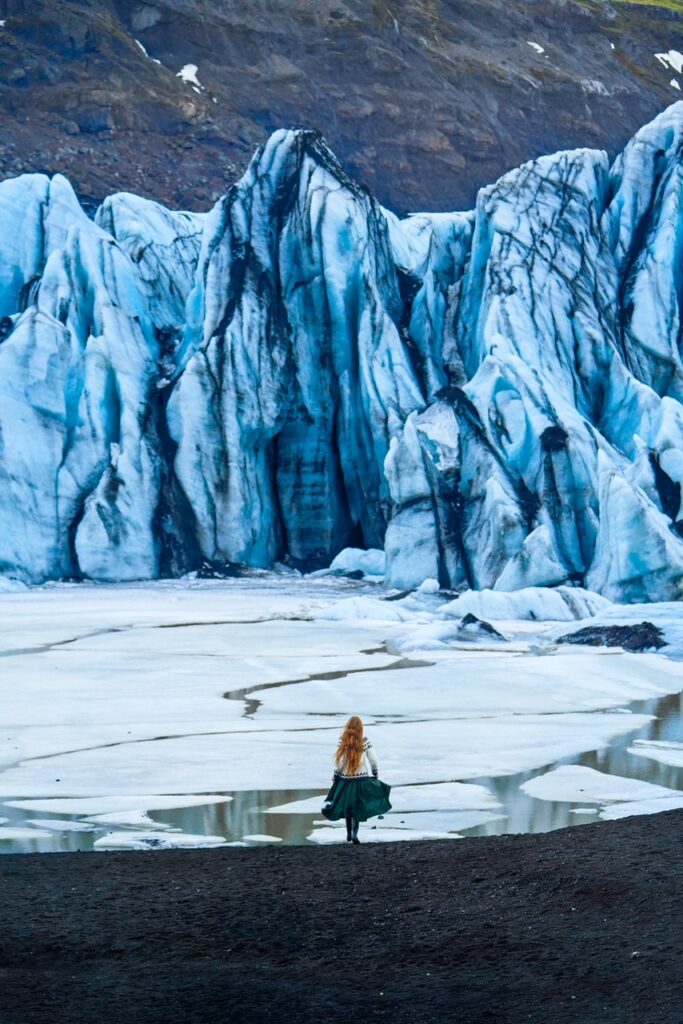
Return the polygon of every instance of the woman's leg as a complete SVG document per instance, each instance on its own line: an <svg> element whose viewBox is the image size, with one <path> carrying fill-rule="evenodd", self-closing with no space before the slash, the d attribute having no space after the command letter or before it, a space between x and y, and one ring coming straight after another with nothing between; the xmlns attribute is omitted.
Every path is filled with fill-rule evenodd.
<svg viewBox="0 0 683 1024"><path fill-rule="evenodd" d="M353 819L351 815L347 813L345 820L346 820L347 838L347 842L352 841L352 837Z"/></svg>
<svg viewBox="0 0 683 1024"><path fill-rule="evenodd" d="M352 818L352 839L353 843L358 844L361 842L358 838L358 832L360 821L356 818Z"/></svg>

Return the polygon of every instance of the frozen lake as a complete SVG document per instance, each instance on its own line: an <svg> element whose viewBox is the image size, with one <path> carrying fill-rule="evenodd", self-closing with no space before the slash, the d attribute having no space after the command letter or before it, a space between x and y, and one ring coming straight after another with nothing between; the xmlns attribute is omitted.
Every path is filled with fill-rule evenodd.
<svg viewBox="0 0 683 1024"><path fill-rule="evenodd" d="M429 590L393 601L376 585L327 578L314 580L268 574L230 581L180 581L111 586L63 584L0 594L0 852L54 851L269 842L337 842L343 833L320 819L339 730L351 712L362 715L379 756L381 777L392 785L392 813L361 828L365 840L410 839L544 830L606 818L683 806L683 662L683 606L600 607L591 623L654 621L670 642L660 655L558 645L557 638L584 625L544 593L518 600L509 618L495 594L489 617L504 639L461 629L462 609ZM538 606L544 602L561 621L538 621Z"/></svg>

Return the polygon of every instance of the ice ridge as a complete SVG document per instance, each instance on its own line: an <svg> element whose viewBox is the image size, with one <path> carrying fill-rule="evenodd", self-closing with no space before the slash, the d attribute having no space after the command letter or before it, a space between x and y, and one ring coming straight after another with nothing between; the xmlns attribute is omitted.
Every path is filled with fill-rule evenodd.
<svg viewBox="0 0 683 1024"><path fill-rule="evenodd" d="M124 580L181 574L203 563L266 566L282 560L304 570L327 566L343 547L386 548L386 582L402 589L435 577L443 587L506 590L577 583L618 601L667 600L683 596L683 331L683 104L679 101L641 130L611 166L605 153L586 149L559 153L529 162L479 192L475 211L396 218L345 173L317 133L305 130L276 131L255 155L244 175L207 214L178 213L131 194L110 195L90 221L65 178L31 174L0 182L0 573L34 583L53 578Z"/></svg>

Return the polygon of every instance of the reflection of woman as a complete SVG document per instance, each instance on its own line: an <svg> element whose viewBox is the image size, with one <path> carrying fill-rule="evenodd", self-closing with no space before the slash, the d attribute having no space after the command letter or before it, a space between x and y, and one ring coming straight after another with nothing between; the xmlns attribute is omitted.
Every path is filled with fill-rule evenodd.
<svg viewBox="0 0 683 1024"><path fill-rule="evenodd" d="M371 817L383 814L391 808L389 800L390 786L378 779L378 763L371 742L365 737L362 719L353 715L346 723L335 755L333 783L322 811L325 817L332 821L345 818L347 830L347 842L359 843L358 834L359 823ZM365 761L369 762L373 778L369 777Z"/></svg>

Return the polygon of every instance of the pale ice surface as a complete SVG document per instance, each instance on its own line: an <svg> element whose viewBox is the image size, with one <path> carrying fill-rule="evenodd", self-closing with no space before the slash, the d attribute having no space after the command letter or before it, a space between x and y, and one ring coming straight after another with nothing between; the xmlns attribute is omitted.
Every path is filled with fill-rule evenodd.
<svg viewBox="0 0 683 1024"><path fill-rule="evenodd" d="M244 840L250 842L265 843L282 842L281 837L264 834L250 834L243 836Z"/></svg>
<svg viewBox="0 0 683 1024"><path fill-rule="evenodd" d="M665 797L654 799L645 799L636 801L611 804L603 808L600 813L600 817L604 820L615 820L621 818L638 815L658 813L665 811L683 808L683 792L678 796Z"/></svg>
<svg viewBox="0 0 683 1024"><path fill-rule="evenodd" d="M48 831L67 832L71 831L78 832L92 832L96 830L96 824L89 822L72 821L68 819L63 819L56 818L52 819L28 819L29 823L39 829L47 829Z"/></svg>
<svg viewBox="0 0 683 1024"><path fill-rule="evenodd" d="M639 741L635 742L633 746L629 748L629 752L635 756L652 759L666 765L683 767L683 743L662 741Z"/></svg>
<svg viewBox="0 0 683 1024"><path fill-rule="evenodd" d="M371 820L370 827L374 825L380 830L407 827L415 831L450 832L454 833L506 819L506 814L489 811L423 811L409 812L392 810L379 821Z"/></svg>
<svg viewBox="0 0 683 1024"><path fill-rule="evenodd" d="M188 735L172 739L123 744L24 762L0 775L0 795L50 793L65 789L83 795L92 791L94 765L99 775L99 788L111 793L128 789L135 806L135 791L152 782L155 789L186 787L194 792L203 779L212 790L297 789L323 785L345 716L338 717L335 725L307 730L299 725L263 730L248 730L232 733L229 744L213 735ZM538 768L556 759L578 756L582 751L607 746L612 739L646 725L648 716L601 713L523 714L476 718L404 720L394 723L378 723L368 714L369 734L382 754L383 772L390 783L430 782L436 779L474 779L482 776L514 774ZM413 756L416 749L422 753L418 759Z"/></svg>
<svg viewBox="0 0 683 1024"><path fill-rule="evenodd" d="M41 838L52 838L52 833L43 829L33 828L10 827L9 826L0 828L0 842L7 841L21 841L26 840L30 842Z"/></svg>
<svg viewBox="0 0 683 1024"><path fill-rule="evenodd" d="M538 807L539 828L579 818L570 810L552 821L542 809L551 802L596 803L606 809L617 799L639 807L677 798L683 786L675 780L654 789L636 776L648 758L683 767L681 736L653 728L656 709L682 690L683 610L679 604L618 606L574 587L514 594L489 591L478 606L442 595L432 583L402 598L368 582L263 573L226 581L176 580L150 584L48 585L0 594L0 812L9 819L0 830L5 850L26 849L39 838L46 848L152 849L183 845L272 842L340 842L338 828L313 826L330 783L332 757L343 722L352 713L362 714L380 759L380 776L392 786L392 812L362 830L371 841L448 837L464 832L491 833L529 827L530 815L515 809L521 800ZM568 647L557 638L588 623L638 622L646 618L661 627L670 645L660 655ZM589 769L557 763L606 756L615 748L627 768L602 774L601 788L589 795L575 780ZM478 632L460 634L463 615L471 608L512 616L495 620L503 640ZM541 801L534 787L553 786Z"/></svg>
<svg viewBox="0 0 683 1024"><path fill-rule="evenodd" d="M141 810L130 810L90 816L89 822L96 824L111 826L125 826L134 827L138 829L153 830L166 830L169 826L164 823L157 822L150 818L146 812Z"/></svg>
<svg viewBox="0 0 683 1024"><path fill-rule="evenodd" d="M599 805L599 817L604 820L612 820L642 814L648 814L683 808L683 791L652 784L645 781L608 774L580 765L564 765L542 776L538 776L523 784L520 788L535 799L566 802L585 801ZM574 808L572 813L591 813L592 808Z"/></svg>
<svg viewBox="0 0 683 1024"><path fill-rule="evenodd" d="M345 548L335 557L330 566L330 572L362 572L365 576L383 577L385 572L385 552L380 549L365 550L356 548Z"/></svg>
<svg viewBox="0 0 683 1024"><path fill-rule="evenodd" d="M131 804L130 796L98 796L90 798L75 798L38 800L25 800L7 801L8 806L38 812L46 812L58 814L86 815L91 816L110 813L129 811ZM148 810L183 808L214 803L223 803L233 798L229 796L204 794L200 796L191 794L179 795L158 795L138 794L137 799Z"/></svg>
<svg viewBox="0 0 683 1024"><path fill-rule="evenodd" d="M94 848L98 850L116 850L125 849L134 850L190 848L206 848L222 846L226 844L226 840L220 836L199 835L134 831L113 832L101 837L94 842Z"/></svg>
<svg viewBox="0 0 683 1024"><path fill-rule="evenodd" d="M390 842L413 840L456 839L463 838L455 833L423 831L408 829L389 828L372 830L364 827L358 836L363 843ZM346 843L345 834L339 829L327 827L314 830L308 837L309 841L322 844Z"/></svg>
<svg viewBox="0 0 683 1024"><path fill-rule="evenodd" d="M656 800L665 797L677 797L683 801L683 792L679 793L666 788L637 780L609 775L578 765L565 765L549 773L534 778L521 787L532 796L539 799L573 801L577 800L602 804L624 801Z"/></svg>

